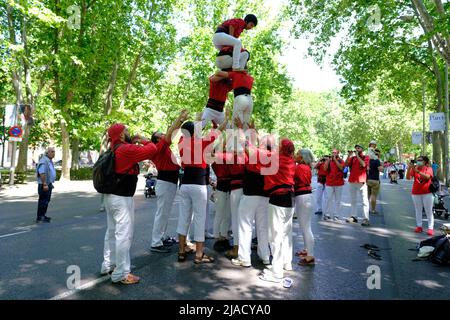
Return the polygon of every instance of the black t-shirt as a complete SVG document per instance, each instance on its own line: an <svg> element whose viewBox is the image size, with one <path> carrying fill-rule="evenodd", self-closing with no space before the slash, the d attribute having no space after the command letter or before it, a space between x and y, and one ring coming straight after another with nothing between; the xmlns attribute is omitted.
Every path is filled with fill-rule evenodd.
<svg viewBox="0 0 450 320"><path fill-rule="evenodd" d="M370 158L369 167L368 176L368 180L379 180L379 176L380 174L378 168L381 164L380 160L376 159L377 160L371 159Z"/></svg>

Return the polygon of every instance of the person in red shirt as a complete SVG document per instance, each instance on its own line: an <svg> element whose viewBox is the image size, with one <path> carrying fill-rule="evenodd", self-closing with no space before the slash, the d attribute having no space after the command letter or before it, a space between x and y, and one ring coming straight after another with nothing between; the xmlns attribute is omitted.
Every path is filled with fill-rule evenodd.
<svg viewBox="0 0 450 320"><path fill-rule="evenodd" d="M226 164L226 159L230 158L230 154L226 153L226 145L224 144L221 152L217 152L212 155L214 161L211 166L217 178L216 191L215 212L213 228L213 233L216 240L213 248L217 251L222 251L230 249L228 233L230 227L231 219L230 197L231 187L231 175L229 169L229 165Z"/></svg>
<svg viewBox="0 0 450 320"><path fill-rule="evenodd" d="M194 240L196 243L196 256L194 262L197 264L214 262L214 258L204 254L204 247L207 203L207 171L206 154L211 154L212 144L218 135L218 131L212 130L207 137L201 137L197 131L200 127L201 123L196 124L191 121L187 121L181 127L183 135L180 139L178 146L180 151L181 165L184 171L181 183L180 192L180 196L182 200L182 206L179 215L177 231L179 238L179 246L178 261L182 262L186 261L186 239L191 223L194 224ZM225 120L219 128L219 131L223 131L227 124L227 116Z"/></svg>
<svg viewBox="0 0 450 320"><path fill-rule="evenodd" d="M101 269L101 274L105 274L111 273L111 279L113 283L134 284L139 282L140 278L131 274L130 257L130 249L133 235L134 223L134 201L133 197L135 192L138 179L139 169L138 163L144 160L151 159L156 154L157 150L156 146L152 143L144 138L137 136L132 140L126 127L122 124L113 124L108 130L108 134L110 141L110 148L115 152L115 172L119 180L116 189L110 194L105 194L104 197L105 208L107 213L107 228L104 243L104 258ZM139 142L139 145L134 144L133 142Z"/></svg>
<svg viewBox="0 0 450 320"><path fill-rule="evenodd" d="M324 206L323 204L326 199L325 183L326 183L327 170L325 170L325 163L328 159L329 157L328 156L324 156L314 167L317 171L317 179L318 185L316 191L316 203L317 209L315 213L317 215L321 215L322 213L322 207L326 208L326 203Z"/></svg>
<svg viewBox="0 0 450 320"><path fill-rule="evenodd" d="M264 265L270 265L270 256L268 236L268 213L267 211L269 200L268 196L264 189L264 177L261 173L261 167L262 165L261 156L272 149L272 143L269 137L265 136L261 141L255 152L256 157L253 159L247 156L245 167L243 183L243 194L238 207L238 223L239 243L238 258L230 260L234 266L251 267L252 228L255 222L256 232L258 242L257 253L259 258Z"/></svg>
<svg viewBox="0 0 450 320"><path fill-rule="evenodd" d="M224 119L224 115L223 111L225 103L226 102L228 93L232 90L232 84L231 80L227 79L222 79L218 81L214 81L214 76L209 78L209 83L210 87L209 92L209 97L206 105L203 111L201 119L202 123L202 128L206 128L205 127L209 121L213 121L213 125L219 125L223 123Z"/></svg>
<svg viewBox="0 0 450 320"><path fill-rule="evenodd" d="M348 222L354 223L358 223L357 215L358 205L357 201L358 195L362 198L364 218L361 224L363 226L369 226L369 205L367 183L367 172L369 165L370 157L364 154L362 145L357 144L355 147L356 152L349 152L345 165L349 167L350 171L349 182L351 202L351 216L345 220Z"/></svg>
<svg viewBox="0 0 450 320"><path fill-rule="evenodd" d="M269 241L272 254L272 270L266 269L260 277L261 280L280 283L284 273L284 266L288 267L292 262L293 249L292 234L292 219L294 211L294 204L293 200L294 192L294 184L295 166L294 155L295 147L291 140L284 138L275 152L271 153L271 160L276 162L278 169L275 174L264 176L264 190L269 194L268 217L268 223Z"/></svg>
<svg viewBox="0 0 450 320"><path fill-rule="evenodd" d="M152 235L150 252L169 253L170 251L169 247L175 243L171 238L165 239L168 223L174 200L177 190L180 166L177 163L176 158L170 148L172 141L172 133L187 119L187 111L184 109L178 118L167 131L165 135L160 132L155 132L152 136L151 140L156 146L157 152L151 160L155 163L158 173L157 177L158 181L155 188L157 200L157 210L155 214Z"/></svg>
<svg viewBox="0 0 450 320"><path fill-rule="evenodd" d="M338 149L334 149L331 156L325 163L324 169L327 173L326 180L326 193L327 197L325 214L322 220L331 220L337 222L341 221L339 216L341 208L342 191L344 184L344 175L343 171L345 166L344 161L340 158Z"/></svg>
<svg viewBox="0 0 450 320"><path fill-rule="evenodd" d="M412 190L412 198L415 206L416 222L416 227L415 232L420 233L423 231L422 226L422 211L424 210L427 216L428 222L428 227L427 234L432 236L434 232L434 218L432 210L433 206L433 196L429 189L432 181L433 171L430 165L429 157L422 156L417 159L417 164L409 163L406 177L407 180L414 179Z"/></svg>
<svg viewBox="0 0 450 320"><path fill-rule="evenodd" d="M234 72L219 71L215 75L212 80L214 81L218 81L222 79L230 79L232 82L232 87L234 95L233 116L232 115L233 126L236 118L239 118L242 123L245 130L249 128L250 120L253 109L253 100L251 94L252 87L254 82L254 78L246 72Z"/></svg>
<svg viewBox="0 0 450 320"><path fill-rule="evenodd" d="M242 46L242 43L240 39L238 39L243 30L250 30L257 25L258 22L256 16L252 14L248 14L244 19L231 19L224 22L218 27L213 37L213 42L215 47L220 50L225 46L229 46L233 47L233 60L232 69L236 71L242 71L246 65L240 65L240 54Z"/></svg>
<svg viewBox="0 0 450 320"><path fill-rule="evenodd" d="M305 266L315 264L314 251L314 238L311 227L311 220L313 212L313 202L311 182L312 178L311 165L314 160L314 157L311 151L307 149L300 149L295 158L297 164L296 166L294 180L295 184L294 189L295 193L295 212L299 220L300 225L305 245L305 249L296 253L297 256L300 256L300 260L298 264Z"/></svg>

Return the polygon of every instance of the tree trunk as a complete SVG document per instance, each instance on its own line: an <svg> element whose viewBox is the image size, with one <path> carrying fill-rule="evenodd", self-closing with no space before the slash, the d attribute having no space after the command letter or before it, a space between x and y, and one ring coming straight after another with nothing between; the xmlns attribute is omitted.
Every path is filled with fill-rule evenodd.
<svg viewBox="0 0 450 320"><path fill-rule="evenodd" d="M446 39L442 37L442 34L436 29L435 25L435 21L428 11L422 0L411 0L412 6L416 14L416 15L420 22L426 33L432 35L432 40L438 53L450 64L450 43L447 43Z"/></svg>
<svg viewBox="0 0 450 320"><path fill-rule="evenodd" d="M27 22L25 17L22 13L21 18L21 28L22 40L24 47L24 57L22 58L23 68L24 66L25 82L26 100L30 107L30 118L34 113L35 109L33 92L32 94L31 75L30 68L28 60L29 56L29 51L27 39ZM20 143L19 150L19 154L17 167L17 171L26 172L28 159L28 152L29 142L30 126L26 120L22 128L23 130L22 142Z"/></svg>
<svg viewBox="0 0 450 320"><path fill-rule="evenodd" d="M136 56L131 70L129 76L125 90L123 94L122 99L119 106L119 110L123 110L125 105L126 100L132 85L133 81L135 78L140 61L144 50L144 46L141 46L140 50Z"/></svg>
<svg viewBox="0 0 450 320"><path fill-rule="evenodd" d="M80 151L79 146L80 142L78 138L73 138L72 141L72 161L71 168L78 171L79 167Z"/></svg>
<svg viewBox="0 0 450 320"><path fill-rule="evenodd" d="M67 128L67 124L64 118L63 117L60 121L61 130L62 142L62 171L60 181L69 180L70 180L70 138L69 133Z"/></svg>

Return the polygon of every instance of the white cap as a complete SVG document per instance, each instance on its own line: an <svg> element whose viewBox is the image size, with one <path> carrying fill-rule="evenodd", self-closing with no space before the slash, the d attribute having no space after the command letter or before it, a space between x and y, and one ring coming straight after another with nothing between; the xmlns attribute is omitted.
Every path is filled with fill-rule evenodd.
<svg viewBox="0 0 450 320"><path fill-rule="evenodd" d="M377 145L377 142L375 140L371 140L373 141L370 141L369 145L373 144L376 145Z"/></svg>

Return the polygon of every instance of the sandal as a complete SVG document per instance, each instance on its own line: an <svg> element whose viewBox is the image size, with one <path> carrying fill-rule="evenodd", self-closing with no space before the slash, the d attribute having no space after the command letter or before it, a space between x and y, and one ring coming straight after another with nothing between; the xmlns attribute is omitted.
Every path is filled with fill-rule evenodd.
<svg viewBox="0 0 450 320"><path fill-rule="evenodd" d="M216 260L212 257L208 256L204 253L203 254L201 257L195 257L194 262L196 264L208 263L212 263Z"/></svg>
<svg viewBox="0 0 450 320"><path fill-rule="evenodd" d="M184 252L178 252L178 262L185 262L186 260L186 254L188 253Z"/></svg>
<svg viewBox="0 0 450 320"><path fill-rule="evenodd" d="M309 260L306 259L308 258L302 258L298 263L298 265L305 266L311 266L315 265L315 259L313 258Z"/></svg>
<svg viewBox="0 0 450 320"><path fill-rule="evenodd" d="M126 285L137 284L140 280L140 278L139 277L134 275L130 273L130 274L127 275L127 277L116 283L124 284Z"/></svg>
<svg viewBox="0 0 450 320"><path fill-rule="evenodd" d="M306 257L307 255L307 250L305 249L300 251L299 251L294 254L297 256L302 257Z"/></svg>

